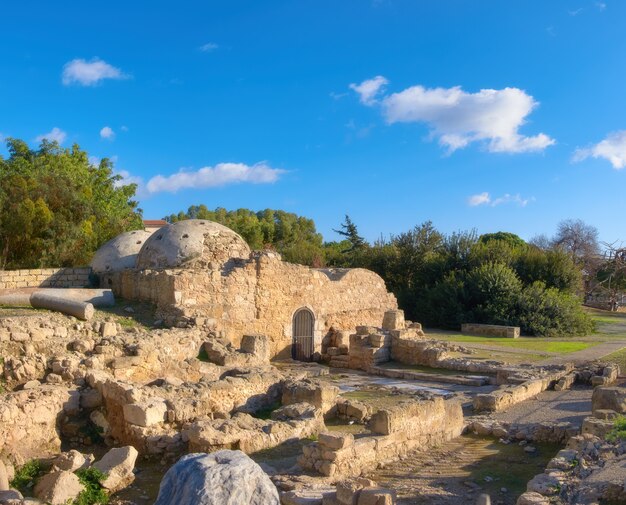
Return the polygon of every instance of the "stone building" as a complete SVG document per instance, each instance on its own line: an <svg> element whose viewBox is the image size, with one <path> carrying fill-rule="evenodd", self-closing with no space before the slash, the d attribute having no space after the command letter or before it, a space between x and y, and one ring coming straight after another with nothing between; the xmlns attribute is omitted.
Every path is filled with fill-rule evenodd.
<svg viewBox="0 0 626 505"><path fill-rule="evenodd" d="M322 339L331 330L353 329L357 325L381 326L385 311L397 308L397 300L387 290L381 276L364 269L319 269L283 262L279 254L269 251L251 251L245 241L233 231L219 224L204 220L186 220L165 226L143 241L132 234L121 236L106 244L97 252L92 263L95 273L99 275L101 287L109 287L119 296L126 299L153 302L157 307L157 315L168 325L193 324L210 327L239 345L243 334L259 333L270 337L272 355L307 360L321 350Z"/></svg>

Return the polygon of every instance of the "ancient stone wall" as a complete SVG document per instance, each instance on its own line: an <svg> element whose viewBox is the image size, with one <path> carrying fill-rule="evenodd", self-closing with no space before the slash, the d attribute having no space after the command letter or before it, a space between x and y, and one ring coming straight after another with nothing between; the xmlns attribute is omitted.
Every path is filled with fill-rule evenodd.
<svg viewBox="0 0 626 505"><path fill-rule="evenodd" d="M6 271L0 271L0 289L9 289L39 287L74 288L82 288L90 286L90 282L91 268L50 268L46 269L33 269Z"/></svg>
<svg viewBox="0 0 626 505"><path fill-rule="evenodd" d="M278 254L269 252L253 253L248 260L233 258L219 269L205 270L129 270L101 276L101 286L112 288L116 295L129 299L150 301L157 304L159 313L170 326L185 321L205 324L208 320L238 347L244 333L258 333L270 336L272 356L289 357L292 339L292 324L294 313L301 308L308 308L314 314L315 322L314 333L315 351L320 352L322 339L331 329L350 329L363 324L380 326L386 310L398 308L395 297L387 292L383 279L374 273L363 269L321 270L283 262Z"/></svg>
<svg viewBox="0 0 626 505"><path fill-rule="evenodd" d="M520 335L520 328L513 326L492 325L486 324L466 323L461 325L461 331L464 333L479 335L499 337L510 338L518 338Z"/></svg>
<svg viewBox="0 0 626 505"><path fill-rule="evenodd" d="M21 464L34 457L40 457L50 455L60 450L61 442L58 432L59 424L66 414L71 414L78 411L78 392L64 387L50 386L44 386L37 389L7 393L0 399L0 456L6 456L14 463Z"/></svg>
<svg viewBox="0 0 626 505"><path fill-rule="evenodd" d="M440 397L418 402L407 402L388 409L381 410L372 416L369 426L374 435L355 439L352 435L339 432L331 432L319 435L318 441L303 448L303 454L299 460L301 466L330 477L359 475L362 471L375 468L377 464L393 459L414 449L434 446L456 437L462 433L464 425L462 409L460 403L454 400L446 400Z"/></svg>

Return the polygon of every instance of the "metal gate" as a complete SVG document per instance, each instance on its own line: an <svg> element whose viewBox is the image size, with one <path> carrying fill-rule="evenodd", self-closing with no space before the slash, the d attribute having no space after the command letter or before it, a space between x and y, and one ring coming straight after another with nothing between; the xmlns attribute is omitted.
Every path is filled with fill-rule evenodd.
<svg viewBox="0 0 626 505"><path fill-rule="evenodd" d="M301 361L311 361L314 350L314 315L308 308L301 308L294 314L292 328L293 328L292 359Z"/></svg>

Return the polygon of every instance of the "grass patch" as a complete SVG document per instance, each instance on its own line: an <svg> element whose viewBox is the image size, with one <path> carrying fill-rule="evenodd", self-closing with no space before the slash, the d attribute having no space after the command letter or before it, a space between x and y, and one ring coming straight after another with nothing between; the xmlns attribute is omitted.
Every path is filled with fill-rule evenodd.
<svg viewBox="0 0 626 505"><path fill-rule="evenodd" d="M25 463L23 466L16 470L14 478L10 483L10 487L14 488L21 492L24 495L29 495L37 480L43 473L44 469L41 461L33 459Z"/></svg>
<svg viewBox="0 0 626 505"><path fill-rule="evenodd" d="M618 364L621 371L626 371L626 348L608 355L602 358L602 361L606 361Z"/></svg>
<svg viewBox="0 0 626 505"><path fill-rule="evenodd" d="M133 328L137 326L138 322L131 318L124 318L120 317L117 321L122 327L127 328Z"/></svg>
<svg viewBox="0 0 626 505"><path fill-rule="evenodd" d="M74 501L73 505L106 505L109 501L109 495L100 483L107 478L106 474L93 467L80 470L77 471L76 474L83 485L84 489Z"/></svg>
<svg viewBox="0 0 626 505"><path fill-rule="evenodd" d="M516 349L519 349L567 354L568 353L579 351L598 344L600 342L558 341L553 339L539 338L523 338L513 339L502 337L493 337L459 334L434 334L434 338L460 343L477 343Z"/></svg>

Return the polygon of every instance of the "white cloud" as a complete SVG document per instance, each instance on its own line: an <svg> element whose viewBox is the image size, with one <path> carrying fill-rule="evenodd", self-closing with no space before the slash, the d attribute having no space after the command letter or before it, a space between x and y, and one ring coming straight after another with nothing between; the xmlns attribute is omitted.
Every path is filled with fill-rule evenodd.
<svg viewBox="0 0 626 505"><path fill-rule="evenodd" d="M124 79L128 77L119 69L99 59L95 58L90 61L82 59L75 59L65 64L63 69L62 78L63 85L79 84L85 86L92 86L97 84L104 79Z"/></svg>
<svg viewBox="0 0 626 505"><path fill-rule="evenodd" d="M468 206L480 206L482 205L494 207L504 204L511 203L516 204L521 207L525 207L529 202L534 201L534 197L523 199L520 194L513 195L507 193L500 197L493 199L488 191L482 193L473 195L468 198Z"/></svg>
<svg viewBox="0 0 626 505"><path fill-rule="evenodd" d="M468 204L471 206L477 206L485 204L489 204L491 200L490 196L488 192L484 192L479 194L473 195L468 198Z"/></svg>
<svg viewBox="0 0 626 505"><path fill-rule="evenodd" d="M6 136L0 132L0 143L4 142L6 138Z"/></svg>
<svg viewBox="0 0 626 505"><path fill-rule="evenodd" d="M601 1L597 1L595 4L597 8L601 11L603 11L606 9L607 5L605 2Z"/></svg>
<svg viewBox="0 0 626 505"><path fill-rule="evenodd" d="M473 142L485 142L488 151L514 153L541 151L556 142L544 133L533 136L525 136L519 133L519 129L525 124L526 118L538 105L534 98L518 88L505 88L500 90L483 89L475 93L467 93L458 86L450 88L428 88L418 85L410 87L400 92L387 95L378 100L376 96L388 81L381 75L357 85L350 85L360 96L361 102L370 106L379 105L386 120L390 124L401 122L414 122L427 124L431 130L431 136L438 138L440 144L451 152L464 147Z"/></svg>
<svg viewBox="0 0 626 505"><path fill-rule="evenodd" d="M626 129L608 134L606 138L598 143L587 148L580 148L575 151L571 161L578 162L590 157L597 158L603 158L610 162L614 169L623 169L626 165Z"/></svg>
<svg viewBox="0 0 626 505"><path fill-rule="evenodd" d="M212 52L218 49L219 45L215 43L211 42L204 44L198 49L203 52Z"/></svg>
<svg viewBox="0 0 626 505"><path fill-rule="evenodd" d="M51 142L55 141L61 144L64 142L68 134L56 126L50 132L40 135L36 137L37 142L42 142L40 141L47 140Z"/></svg>
<svg viewBox="0 0 626 505"><path fill-rule="evenodd" d="M115 137L115 132L108 126L104 126L100 131L100 137L103 139L113 140Z"/></svg>
<svg viewBox="0 0 626 505"><path fill-rule="evenodd" d="M130 129L126 126L124 125L120 127L121 131L126 132L130 131L128 130Z"/></svg>
<svg viewBox="0 0 626 505"><path fill-rule="evenodd" d="M568 10L568 14L571 16L576 16L581 13L584 9L582 8L576 8L578 9Z"/></svg>
<svg viewBox="0 0 626 505"><path fill-rule="evenodd" d="M222 186L235 183L249 183L256 184L273 183L286 171L271 167L265 163L259 163L251 166L241 163L220 163L212 167L208 166L195 171L183 171L167 176L157 175L149 180L146 187L149 193L166 192L175 192L181 189L192 188L198 189Z"/></svg>
<svg viewBox="0 0 626 505"><path fill-rule="evenodd" d="M384 87L388 84L388 80L382 76L377 76L373 78L366 80L359 84L350 83L349 88L353 90L359 95L361 103L368 105L373 105L377 102L376 97L380 92L384 91Z"/></svg>

